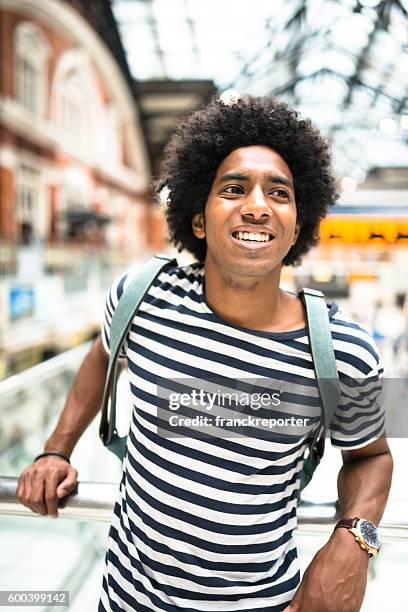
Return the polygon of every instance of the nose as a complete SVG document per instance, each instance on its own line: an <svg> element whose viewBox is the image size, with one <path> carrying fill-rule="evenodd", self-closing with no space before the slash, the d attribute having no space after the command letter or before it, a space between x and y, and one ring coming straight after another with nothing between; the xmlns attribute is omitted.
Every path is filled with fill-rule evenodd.
<svg viewBox="0 0 408 612"><path fill-rule="evenodd" d="M262 189L255 189L248 194L248 196L242 204L240 210L244 222L263 223L271 217L272 213L271 209L267 204Z"/></svg>

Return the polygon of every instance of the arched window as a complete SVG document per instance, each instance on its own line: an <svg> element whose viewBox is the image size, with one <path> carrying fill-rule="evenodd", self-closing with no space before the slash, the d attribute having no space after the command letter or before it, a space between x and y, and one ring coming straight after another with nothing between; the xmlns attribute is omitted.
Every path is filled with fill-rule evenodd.
<svg viewBox="0 0 408 612"><path fill-rule="evenodd" d="M128 114L122 100L117 99L108 93L89 55L81 48L69 48L59 58L52 79L50 107L50 116L57 128L56 132L62 149L90 163L94 163L111 169L123 164L125 129Z"/></svg>
<svg viewBox="0 0 408 612"><path fill-rule="evenodd" d="M15 95L17 100L27 109L36 114L43 115L45 108L46 90L47 82L46 78L47 72L47 60L50 47L39 27L35 24L31 22L22 22L16 27L15 34L15 73L16 77L15 86Z"/></svg>
<svg viewBox="0 0 408 612"><path fill-rule="evenodd" d="M76 142L82 144L86 144L86 134L87 130L86 119L86 102L84 93L83 78L79 69L75 69L66 75L65 81L61 84L59 93L60 97L60 111L59 122L64 131Z"/></svg>
<svg viewBox="0 0 408 612"><path fill-rule="evenodd" d="M77 49L69 49L60 57L53 76L51 100L51 115L60 131L60 136L67 146L74 145L88 151L93 138L100 128L100 123L96 106L95 96L92 86L93 81L89 58L83 50Z"/></svg>

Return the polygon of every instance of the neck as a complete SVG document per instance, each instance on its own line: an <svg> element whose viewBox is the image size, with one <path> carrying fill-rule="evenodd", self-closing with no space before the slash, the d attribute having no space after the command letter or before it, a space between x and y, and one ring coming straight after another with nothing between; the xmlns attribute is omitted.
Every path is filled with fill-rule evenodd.
<svg viewBox="0 0 408 612"><path fill-rule="evenodd" d="M285 325L282 319L284 308L284 293L280 288L281 264L266 275L259 277L238 275L232 271L222 271L210 261L206 260L205 265L205 296L208 304L221 318L232 323L250 329L267 330L279 329Z"/></svg>

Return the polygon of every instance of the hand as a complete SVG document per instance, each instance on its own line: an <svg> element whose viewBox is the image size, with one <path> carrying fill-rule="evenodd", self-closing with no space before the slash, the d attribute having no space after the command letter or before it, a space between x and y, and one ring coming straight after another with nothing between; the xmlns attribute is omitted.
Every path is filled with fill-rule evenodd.
<svg viewBox="0 0 408 612"><path fill-rule="evenodd" d="M291 603L283 612L358 612L362 604L366 587L369 555L366 551L362 550L352 535L346 529L340 528L334 531L330 539L323 548L319 550L304 573L303 577Z"/></svg>
<svg viewBox="0 0 408 612"><path fill-rule="evenodd" d="M58 516L58 500L65 496L76 488L78 472L66 461L63 458L52 455L48 455L39 459L24 469L20 476L17 488L17 497L22 504L29 508L34 512L43 515L50 515L56 519Z"/></svg>

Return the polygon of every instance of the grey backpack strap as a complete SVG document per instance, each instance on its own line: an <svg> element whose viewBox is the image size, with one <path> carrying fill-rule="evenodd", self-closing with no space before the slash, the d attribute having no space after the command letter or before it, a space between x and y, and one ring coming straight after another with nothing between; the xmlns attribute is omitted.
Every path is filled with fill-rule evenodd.
<svg viewBox="0 0 408 612"><path fill-rule="evenodd" d="M137 312L146 293L161 271L170 263L177 265L177 259L159 254L151 258L142 266L121 297L113 315L110 328L110 350L109 361L101 409L102 410L99 433L103 443L110 450L122 461L125 453L127 436L119 437L116 428L116 392L119 373L118 366L118 358L120 350L130 328L133 319ZM109 398L110 400L110 413L108 417Z"/></svg>
<svg viewBox="0 0 408 612"><path fill-rule="evenodd" d="M306 310L308 334L316 377L323 408L320 425L309 447L309 459L317 465L324 453L325 432L330 426L335 410L340 398L340 386L332 339L328 313L324 295L321 291L308 288L304 288L298 292Z"/></svg>

